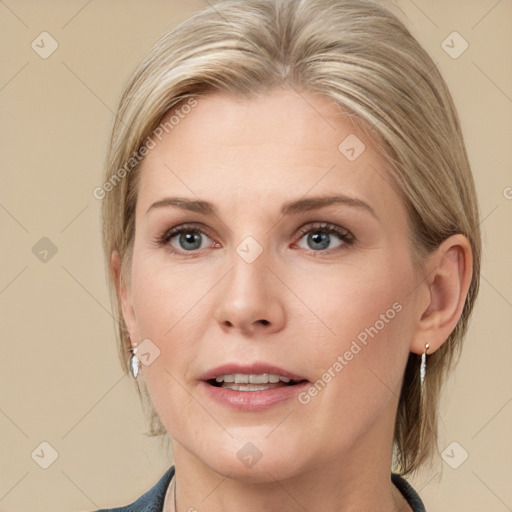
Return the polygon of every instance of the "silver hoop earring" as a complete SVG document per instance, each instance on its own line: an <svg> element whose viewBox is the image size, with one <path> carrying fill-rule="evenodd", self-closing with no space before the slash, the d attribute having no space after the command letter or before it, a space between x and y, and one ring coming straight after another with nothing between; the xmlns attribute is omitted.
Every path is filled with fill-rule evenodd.
<svg viewBox="0 0 512 512"><path fill-rule="evenodd" d="M429 344L425 344L425 349L422 355L421 354L420 373L420 379L421 389L423 389L426 374L427 370L427 352L429 348Z"/></svg>
<svg viewBox="0 0 512 512"><path fill-rule="evenodd" d="M129 363L129 367L130 373L133 379L137 379L139 373L140 367L140 361L136 354L137 354L137 347L133 347L129 349L132 354L130 357Z"/></svg>

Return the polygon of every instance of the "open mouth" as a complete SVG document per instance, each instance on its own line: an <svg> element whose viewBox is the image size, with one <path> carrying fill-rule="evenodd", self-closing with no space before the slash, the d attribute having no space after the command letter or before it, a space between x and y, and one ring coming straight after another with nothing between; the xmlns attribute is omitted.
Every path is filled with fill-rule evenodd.
<svg viewBox="0 0 512 512"><path fill-rule="evenodd" d="M265 374L232 374L220 375L215 378L205 381L212 386L237 391L263 391L283 387L293 386L307 381L305 380L294 380L284 376L273 374L263 373Z"/></svg>

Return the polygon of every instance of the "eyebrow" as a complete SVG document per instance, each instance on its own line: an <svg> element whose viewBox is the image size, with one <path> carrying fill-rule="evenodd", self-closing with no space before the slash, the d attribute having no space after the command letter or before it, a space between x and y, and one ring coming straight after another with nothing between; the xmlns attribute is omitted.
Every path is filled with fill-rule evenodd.
<svg viewBox="0 0 512 512"><path fill-rule="evenodd" d="M334 204L342 204L353 207L360 208L367 211L378 220L377 215L371 206L363 200L342 194L332 194L325 196L318 196L303 198L286 202L281 206L281 215L295 215L304 212L325 207ZM166 197L153 203L148 209L146 214L155 208L168 207L173 207L206 215L212 215L217 216L217 211L214 205L208 201L200 200L193 200L181 197Z"/></svg>

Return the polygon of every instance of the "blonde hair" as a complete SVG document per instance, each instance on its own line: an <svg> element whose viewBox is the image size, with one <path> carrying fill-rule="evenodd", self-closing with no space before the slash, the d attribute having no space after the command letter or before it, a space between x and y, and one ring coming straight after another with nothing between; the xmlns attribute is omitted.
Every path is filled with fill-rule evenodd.
<svg viewBox="0 0 512 512"><path fill-rule="evenodd" d="M414 471L431 459L437 445L438 408L441 386L449 370L458 358L479 287L481 240L478 208L474 184L457 114L447 86L432 60L399 19L389 10L370 0L227 0L198 13L164 35L149 52L131 76L121 97L109 144L103 186L94 193L102 201L103 246L108 270L112 252L117 250L121 255L123 276L128 283L135 229L135 211L140 163L164 115L179 105L200 101L201 96L215 91L247 97L273 89L287 87L319 94L331 99L345 113L361 125L372 139L380 142L390 175L401 191L409 216L412 257L419 269L425 256L451 235L461 233L469 239L473 255L473 276L460 319L447 340L429 359L424 394L420 393L418 356L411 353L406 368L397 412L394 439L394 462L396 470L403 474ZM118 351L123 369L127 374L130 343L113 276L109 269L108 282L113 309L118 317ZM136 382L142 404L149 407L150 436L167 433L152 405L146 389Z"/></svg>

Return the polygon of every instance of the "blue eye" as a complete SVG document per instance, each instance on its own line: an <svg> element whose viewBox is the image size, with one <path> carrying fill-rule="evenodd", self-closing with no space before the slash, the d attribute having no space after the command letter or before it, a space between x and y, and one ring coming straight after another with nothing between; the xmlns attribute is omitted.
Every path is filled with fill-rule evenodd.
<svg viewBox="0 0 512 512"><path fill-rule="evenodd" d="M354 241L354 237L349 231L338 226L326 223L317 223L319 224L309 225L300 230L301 239L306 237L306 242L309 246L305 248L316 252L320 252L328 250L330 244L332 239L332 234L342 241L335 249L351 245Z"/></svg>
<svg viewBox="0 0 512 512"><path fill-rule="evenodd" d="M347 230L333 224L325 223L318 223L314 224L310 224L300 229L298 235L301 241L305 236L308 247L300 247L306 249L313 253L321 253L330 252L333 250L342 250L353 244L355 240L354 236ZM160 247L167 246L171 253L193 253L204 248L202 237L206 236L206 238L211 239L203 230L195 226L186 225L182 225L171 229L156 238L155 243ZM335 248L330 247L332 240L332 234L341 241ZM170 242L176 237L178 246ZM218 248L221 245L216 244Z"/></svg>
<svg viewBox="0 0 512 512"><path fill-rule="evenodd" d="M201 236L206 234L199 229L194 227L188 227L185 225L173 229L165 233L162 237L158 239L158 244L163 246L169 244L173 238L177 238L179 246L178 251L181 250L188 252L199 250L202 244ZM174 245L171 250L175 249Z"/></svg>

